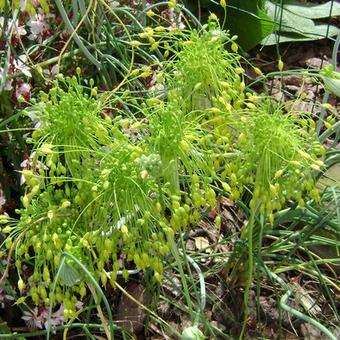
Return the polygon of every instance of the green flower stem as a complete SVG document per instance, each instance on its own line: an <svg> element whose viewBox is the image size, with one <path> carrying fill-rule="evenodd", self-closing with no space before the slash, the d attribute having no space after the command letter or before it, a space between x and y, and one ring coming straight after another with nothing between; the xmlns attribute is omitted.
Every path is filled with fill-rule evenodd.
<svg viewBox="0 0 340 340"><path fill-rule="evenodd" d="M44 330L42 330L24 333L15 333L1 334L1 338L4 339L20 339L28 337L35 337L45 335L47 335L48 331L48 329ZM88 328L97 329L103 329L103 326L100 324L96 324L90 323L92 324L86 323L88 324L78 323L72 323L74 324L58 326L54 328L53 327L53 331L57 331L67 329L65 328L71 329L78 328L85 329L83 328L90 329ZM115 328L118 329L118 327Z"/></svg>
<svg viewBox="0 0 340 340"><path fill-rule="evenodd" d="M103 301L105 305L108 314L111 340L115 339L114 338L114 329L117 328L114 324L113 321L111 309L107 299L104 293L100 287L98 283L91 273L88 270L76 257L71 254L67 252L63 252L62 255L61 263L59 267L58 271L54 279L52 292L54 292L55 291L57 282L62 270L63 265L65 262L65 258L68 257L76 263L82 270L90 280L96 289ZM50 305L49 312L49 318L51 318L52 308L53 302L52 300ZM47 330L47 340L49 340L50 333L51 329L49 327ZM100 299L97 303L98 304L100 303Z"/></svg>
<svg viewBox="0 0 340 340"><path fill-rule="evenodd" d="M196 315L195 321L194 322L194 326L198 326L199 325L200 317L204 314L204 310L206 305L206 290L204 277L202 272L200 268L194 260L188 255L180 251L181 255L186 257L187 259L196 271L199 277L200 287L200 306L199 310Z"/></svg>
<svg viewBox="0 0 340 340"><path fill-rule="evenodd" d="M78 35L74 29L69 19L62 3L60 0L55 0L56 4L64 22L67 28L72 35L76 43L80 49L84 54L97 68L99 70L101 66L97 59L96 60L83 43Z"/></svg>
<svg viewBox="0 0 340 340"><path fill-rule="evenodd" d="M193 13L190 12L185 6L177 4L176 7L177 7L182 11L184 12L194 21L198 28L202 28L202 24L200 22ZM165 2L159 2L151 5L144 9L142 12L143 13L146 11L151 10L158 7L163 6L168 6L168 1L163 1Z"/></svg>
<svg viewBox="0 0 340 340"><path fill-rule="evenodd" d="M332 340L337 340L337 337L332 334L326 327L317 321L306 315L288 305L287 304L286 302L291 295L292 295L292 291L289 287L279 276L272 272L267 268L266 269L266 270L270 277L272 278L281 285L281 287L285 289L286 293L284 294L280 300L280 307L284 310L292 314L298 318L301 319L317 328Z"/></svg>
<svg viewBox="0 0 340 340"><path fill-rule="evenodd" d="M168 239L170 243L171 247L171 251L176 261L181 279L183 285L184 293L189 311L190 316L192 317L193 313L193 309L192 302L190 298L190 294L183 268L182 263L182 261L180 257L180 254L176 245L173 237L169 235Z"/></svg>
<svg viewBox="0 0 340 340"><path fill-rule="evenodd" d="M247 324L249 313L249 295L252 282L253 278L253 266L254 268L253 259L253 232L255 217L255 213L257 209L256 207L260 204L257 202L256 206L251 211L249 221L246 228L247 228L245 237L248 239L248 268L247 281L246 286L244 292L244 319L241 332L239 338L240 340L243 339L244 334Z"/></svg>

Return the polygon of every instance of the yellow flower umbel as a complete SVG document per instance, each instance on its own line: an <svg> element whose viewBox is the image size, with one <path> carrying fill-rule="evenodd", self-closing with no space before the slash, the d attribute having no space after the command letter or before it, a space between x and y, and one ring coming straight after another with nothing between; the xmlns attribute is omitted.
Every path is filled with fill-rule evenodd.
<svg viewBox="0 0 340 340"><path fill-rule="evenodd" d="M313 150L313 145L318 142L317 138L305 128L305 119L296 117L289 113L283 112L283 108L269 99L265 99L249 112L249 116L246 124L242 125L242 129L237 146L240 152L235 174L241 183L254 185L253 198L250 205L252 209L258 209L272 220L272 212L280 210L289 199L303 204L301 200L304 192L311 197L318 200L313 177L313 170L322 168L323 162L317 159L317 156Z"/></svg>

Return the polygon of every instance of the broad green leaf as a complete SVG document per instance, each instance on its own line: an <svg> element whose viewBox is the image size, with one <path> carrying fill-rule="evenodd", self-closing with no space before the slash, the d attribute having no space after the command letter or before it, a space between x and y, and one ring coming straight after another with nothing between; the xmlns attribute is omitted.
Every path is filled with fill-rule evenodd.
<svg viewBox="0 0 340 340"><path fill-rule="evenodd" d="M244 50L249 50L257 44L264 38L274 31L274 24L270 17L266 13L265 11L256 7L256 1L230 1L230 5L234 4L235 8L228 7L227 12L226 28L230 30L231 34L237 34L239 38L238 42ZM236 4L242 4L240 8Z"/></svg>
<svg viewBox="0 0 340 340"><path fill-rule="evenodd" d="M325 87L326 90L334 94L339 97L340 97L340 73L335 71L332 65L327 65L324 69L320 71L320 74L323 80Z"/></svg>
<svg viewBox="0 0 340 340"><path fill-rule="evenodd" d="M273 45L278 43L298 41L307 41L323 39L327 36L330 37L336 35L338 32L338 28L334 26L329 26L325 24L315 25L313 31L313 33L309 32L293 33L295 32L284 32L278 33L280 32L270 34L270 35L262 40L261 44L266 46ZM328 27L328 32L326 31Z"/></svg>
<svg viewBox="0 0 340 340"><path fill-rule="evenodd" d="M296 14L284 8L282 9L280 5L271 1L266 1L265 8L269 17L276 23L276 28L277 32L273 33L261 41L263 45L272 45L278 42L301 41L316 40L337 35L339 31L337 27L324 24L316 24L313 20Z"/></svg>
<svg viewBox="0 0 340 340"><path fill-rule="evenodd" d="M265 0L228 0L226 9L227 15L225 25L223 28L229 30L231 35L238 35L237 43L245 50L248 50L259 43L274 30L274 24L270 17L266 13L264 9ZM224 9L219 5L219 1L203 0L199 2L191 0L183 1L187 7L197 15L200 14L203 20L208 17L211 12L217 14L222 24L225 14Z"/></svg>
<svg viewBox="0 0 340 340"><path fill-rule="evenodd" d="M315 25L312 19L304 18L300 16L283 9L278 5L270 1L268 1L265 6L268 15L276 24L276 28L281 32L291 32L302 33L301 29L302 30L312 32Z"/></svg>
<svg viewBox="0 0 340 340"><path fill-rule="evenodd" d="M308 18L313 19L317 19L338 16L340 15L340 3L335 1L329 1L323 4L318 4L307 2L308 3L303 3L295 1L285 1L284 8L289 11L297 15Z"/></svg>

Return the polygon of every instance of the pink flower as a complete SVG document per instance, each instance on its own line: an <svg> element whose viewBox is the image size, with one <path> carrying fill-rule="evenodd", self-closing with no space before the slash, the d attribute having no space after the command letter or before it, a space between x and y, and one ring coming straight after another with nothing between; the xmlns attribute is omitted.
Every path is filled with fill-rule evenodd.
<svg viewBox="0 0 340 340"><path fill-rule="evenodd" d="M40 170L42 168L46 170L47 169L48 169L43 163L36 159L35 158L36 154L34 151L30 156L26 156L24 160L24 161L21 162L20 167L27 170L31 169L32 170L35 172ZM25 179L23 175L21 175L20 181L20 185L22 185L25 183ZM35 168L33 168L33 165L35 165Z"/></svg>
<svg viewBox="0 0 340 340"><path fill-rule="evenodd" d="M2 30L4 29L5 30L5 34L9 36L11 32L13 32L12 35L14 38L19 39L21 35L22 36L23 36L27 34L27 32L24 27L19 25L19 21L17 20L13 21L12 19L8 19L7 24L8 25L4 28L4 17L0 17L0 34L2 34Z"/></svg>
<svg viewBox="0 0 340 340"><path fill-rule="evenodd" d="M39 328L41 329L51 327L55 327L64 323L63 312L64 314L64 306L60 305L59 309L56 312L52 313L50 320L49 317L49 308L45 306L41 307L36 307L32 310L28 311L24 311L24 315L22 318L27 324L30 328L34 329Z"/></svg>
<svg viewBox="0 0 340 340"><path fill-rule="evenodd" d="M28 311L24 311L24 316L22 316L22 319L27 322L28 327L34 329L38 328L42 329L43 328L43 324L39 311L38 307L36 307L32 310Z"/></svg>
<svg viewBox="0 0 340 340"><path fill-rule="evenodd" d="M15 91L15 96L18 100L19 97L23 97L26 102L28 102L30 98L31 94L30 92L31 90L31 85L27 83L20 83L22 84L18 84Z"/></svg>
<svg viewBox="0 0 340 340"><path fill-rule="evenodd" d="M13 59L13 68L17 71L22 72L25 76L30 77L32 77L32 75L30 71L30 67L27 66L27 59L26 55L20 55L17 59Z"/></svg>
<svg viewBox="0 0 340 340"><path fill-rule="evenodd" d="M39 12L35 16L31 17L28 23L29 27L30 25L31 34L29 35L29 39L34 40L38 40L38 42L42 43L45 38L50 34L48 19L53 18L54 18L54 14L46 14L39 10Z"/></svg>

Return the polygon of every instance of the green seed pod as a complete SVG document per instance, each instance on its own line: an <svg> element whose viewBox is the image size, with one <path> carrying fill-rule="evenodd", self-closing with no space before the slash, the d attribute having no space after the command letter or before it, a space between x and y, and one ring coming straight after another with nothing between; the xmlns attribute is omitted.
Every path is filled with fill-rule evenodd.
<svg viewBox="0 0 340 340"><path fill-rule="evenodd" d="M103 288L104 287L105 287L107 283L108 278L107 277L106 273L103 273L103 271L100 275L101 280Z"/></svg>
<svg viewBox="0 0 340 340"><path fill-rule="evenodd" d="M222 227L221 226L221 216L220 215L216 216L216 217L214 221L215 226L218 228Z"/></svg>
<svg viewBox="0 0 340 340"><path fill-rule="evenodd" d="M50 281L50 276L49 271L47 266L44 266L43 273L43 278L46 283L49 283Z"/></svg>

